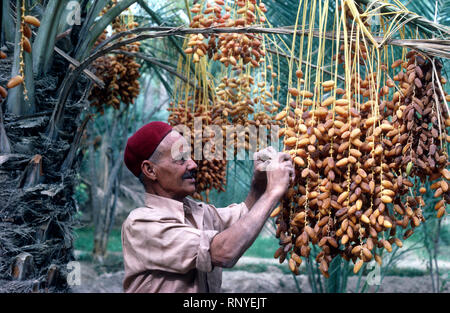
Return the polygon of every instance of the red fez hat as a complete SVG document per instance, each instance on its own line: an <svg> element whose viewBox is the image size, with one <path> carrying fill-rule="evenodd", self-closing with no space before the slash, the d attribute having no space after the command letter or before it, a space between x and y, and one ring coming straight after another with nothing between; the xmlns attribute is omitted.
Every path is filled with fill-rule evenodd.
<svg viewBox="0 0 450 313"><path fill-rule="evenodd" d="M163 122L155 121L147 124L141 128L133 135L128 139L124 155L124 161L128 169L137 177L139 177L141 170L141 165L143 161L149 159L160 143L173 128L168 124Z"/></svg>

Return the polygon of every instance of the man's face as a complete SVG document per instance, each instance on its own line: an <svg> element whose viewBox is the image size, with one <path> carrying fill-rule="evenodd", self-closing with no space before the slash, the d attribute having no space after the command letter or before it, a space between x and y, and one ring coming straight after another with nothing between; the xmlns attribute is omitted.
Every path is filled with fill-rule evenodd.
<svg viewBox="0 0 450 313"><path fill-rule="evenodd" d="M164 139L158 148L161 148L161 156L154 167L157 179L157 182L161 188L175 199L181 199L189 195L194 194L196 189L195 182L195 174L197 167L196 163L191 158L190 152L187 148L189 147L185 139L176 131L171 131Z"/></svg>

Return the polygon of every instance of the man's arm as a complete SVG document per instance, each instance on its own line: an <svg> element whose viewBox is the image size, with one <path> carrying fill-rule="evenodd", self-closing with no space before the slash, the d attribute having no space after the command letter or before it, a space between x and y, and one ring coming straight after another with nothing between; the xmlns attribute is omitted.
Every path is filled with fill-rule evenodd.
<svg viewBox="0 0 450 313"><path fill-rule="evenodd" d="M254 241L264 225L272 210L282 196L286 191L289 185L290 180L293 180L294 172L291 159L288 154L278 153L279 162L271 162L276 165L271 169L267 171L267 186L264 192L253 204L250 212L245 215L230 227L215 236L212 241L210 246L211 260L213 265L227 268L234 266L238 260Z"/></svg>
<svg viewBox="0 0 450 313"><path fill-rule="evenodd" d="M253 177L251 185L250 190L244 202L248 209L251 210L254 205L260 198L263 194L266 188L265 184L258 183L258 181L254 178Z"/></svg>

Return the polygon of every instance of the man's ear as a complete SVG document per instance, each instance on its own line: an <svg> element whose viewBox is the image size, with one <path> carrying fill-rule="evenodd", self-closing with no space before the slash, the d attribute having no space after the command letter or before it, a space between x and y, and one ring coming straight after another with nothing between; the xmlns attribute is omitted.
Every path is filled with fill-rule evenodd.
<svg viewBox="0 0 450 313"><path fill-rule="evenodd" d="M150 161L146 160L141 163L141 170L144 176L153 181L154 181L158 178L157 177L155 169L155 164Z"/></svg>

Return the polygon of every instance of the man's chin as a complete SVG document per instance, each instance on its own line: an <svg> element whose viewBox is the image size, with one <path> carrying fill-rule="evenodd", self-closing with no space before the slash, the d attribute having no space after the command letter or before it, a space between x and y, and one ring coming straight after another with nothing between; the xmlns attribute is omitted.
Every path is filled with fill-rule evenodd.
<svg viewBox="0 0 450 313"><path fill-rule="evenodd" d="M190 193L187 195L192 196L195 194L196 190L195 185L191 190L190 188L188 192Z"/></svg>
<svg viewBox="0 0 450 313"><path fill-rule="evenodd" d="M194 195L196 191L196 187L195 180L192 181L192 182L188 180L186 185L187 185L185 189L186 196L190 196Z"/></svg>

